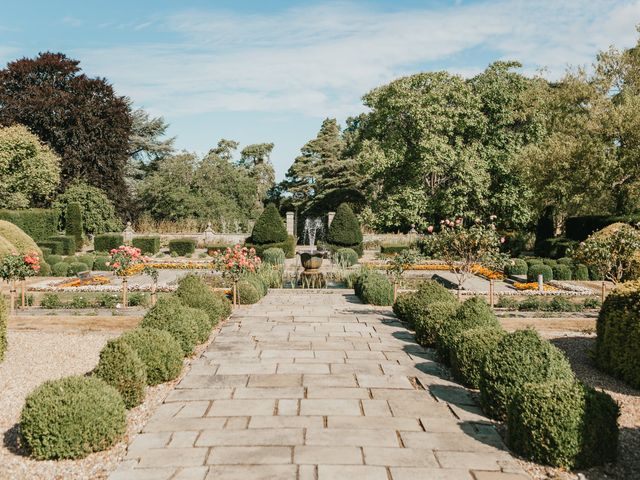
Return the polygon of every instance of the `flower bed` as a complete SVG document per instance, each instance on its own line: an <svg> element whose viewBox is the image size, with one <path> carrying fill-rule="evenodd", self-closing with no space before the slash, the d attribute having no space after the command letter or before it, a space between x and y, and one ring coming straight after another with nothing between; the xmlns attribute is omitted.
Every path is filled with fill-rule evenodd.
<svg viewBox="0 0 640 480"><path fill-rule="evenodd" d="M530 290L539 291L539 286L538 282L514 282L513 287L518 290ZM544 283L543 288L544 291L557 291L558 288Z"/></svg>
<svg viewBox="0 0 640 480"><path fill-rule="evenodd" d="M68 279L56 285L61 288L74 288L78 287L91 286L106 285L110 284L110 279L106 277L97 275L99 276L93 276L89 278L84 279L80 278L72 279Z"/></svg>

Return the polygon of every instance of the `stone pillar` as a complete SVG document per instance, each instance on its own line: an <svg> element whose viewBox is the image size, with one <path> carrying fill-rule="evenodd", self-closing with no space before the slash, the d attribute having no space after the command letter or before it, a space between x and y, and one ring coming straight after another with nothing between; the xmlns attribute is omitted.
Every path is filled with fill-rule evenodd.
<svg viewBox="0 0 640 480"><path fill-rule="evenodd" d="M203 233L203 238L204 246L206 247L214 243L214 232L212 228L212 225L209 221L206 228Z"/></svg>
<svg viewBox="0 0 640 480"><path fill-rule="evenodd" d="M293 236L294 236L295 227L295 223L294 220L295 216L294 212L289 211L291 212L286 212L286 224L287 234Z"/></svg>
<svg viewBox="0 0 640 480"><path fill-rule="evenodd" d="M335 212L328 212L328 224L326 225L330 226L335 216Z"/></svg>
<svg viewBox="0 0 640 480"><path fill-rule="evenodd" d="M134 233L135 233L132 227L132 225L130 221L128 221L126 227L123 232L123 240L125 245L130 245L132 242Z"/></svg>

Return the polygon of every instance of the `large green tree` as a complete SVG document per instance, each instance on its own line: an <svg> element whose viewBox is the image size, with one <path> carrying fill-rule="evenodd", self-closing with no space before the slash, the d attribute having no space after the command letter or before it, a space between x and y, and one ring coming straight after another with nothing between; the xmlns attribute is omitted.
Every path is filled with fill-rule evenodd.
<svg viewBox="0 0 640 480"><path fill-rule="evenodd" d="M9 63L6 68L0 71L0 125L12 125L17 123L25 125L61 157L62 189L74 179L82 179L90 184L104 189L112 200L121 206L125 204L128 196L124 177L128 156L132 122L129 107L125 98L115 94L112 86L103 78L91 78L82 73L77 60L73 60L60 53L40 53L36 58L23 58Z"/></svg>
<svg viewBox="0 0 640 480"><path fill-rule="evenodd" d="M275 172L272 164L270 158L274 145L273 143L261 143L257 144L250 144L241 150L239 164L247 169L251 178L255 180L257 187L255 194L255 200L257 205L261 205L266 198L268 193L275 185Z"/></svg>

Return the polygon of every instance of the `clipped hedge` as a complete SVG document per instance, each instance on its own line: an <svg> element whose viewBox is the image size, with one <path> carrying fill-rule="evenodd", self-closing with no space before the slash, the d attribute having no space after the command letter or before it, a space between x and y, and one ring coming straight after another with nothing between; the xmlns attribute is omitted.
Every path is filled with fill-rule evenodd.
<svg viewBox="0 0 640 480"><path fill-rule="evenodd" d="M380 252L383 254L397 254L410 249L411 247L410 245L392 244L382 244L380 247Z"/></svg>
<svg viewBox="0 0 640 480"><path fill-rule="evenodd" d="M330 226L327 236L327 243L343 247L348 247L358 251L361 255L363 237L360 224L357 218L348 204L344 203L337 208L336 213Z"/></svg>
<svg viewBox="0 0 640 480"><path fill-rule="evenodd" d="M93 263L93 270L100 271L106 271L110 270L109 266L106 264L110 262L110 257L104 256L96 256Z"/></svg>
<svg viewBox="0 0 640 480"><path fill-rule="evenodd" d="M5 299L3 296L0 300L0 361L1 363L4 359L8 345L7 340L7 329L8 317Z"/></svg>
<svg viewBox="0 0 640 480"><path fill-rule="evenodd" d="M61 255L63 254L64 247L62 242L58 241L44 240L46 241L39 241L38 244L41 248L45 248L50 249L52 254Z"/></svg>
<svg viewBox="0 0 640 480"><path fill-rule="evenodd" d="M421 345L427 347L431 347L435 345L438 332L442 329L444 324L456 314L459 304L457 300L452 301L437 301L430 303L427 309L416 316L414 325L416 341Z"/></svg>
<svg viewBox="0 0 640 480"><path fill-rule="evenodd" d="M174 295L167 295L159 298L157 302L145 315L140 323L141 328L155 328L169 332L179 343L185 356L192 353L197 342L198 336L198 326L196 320L191 317L188 310L184 308L178 296Z"/></svg>
<svg viewBox="0 0 640 480"><path fill-rule="evenodd" d="M101 351L99 361L93 374L118 390L124 401L126 408L130 409L140 404L144 400L145 388L147 382L146 369L145 365L136 352L125 340L120 337L109 341Z"/></svg>
<svg viewBox="0 0 640 480"><path fill-rule="evenodd" d="M77 249L76 240L74 236L70 235L58 235L49 238L48 241L61 242L62 244L62 255L74 255Z"/></svg>
<svg viewBox="0 0 640 480"><path fill-rule="evenodd" d="M122 234L118 233L106 233L102 234L98 234L94 236L94 251L99 252L109 252L113 249L116 249L124 244L124 238Z"/></svg>
<svg viewBox="0 0 640 480"><path fill-rule="evenodd" d="M558 264L552 268L552 273L555 280L567 281L572 280L572 270L570 266L565 264Z"/></svg>
<svg viewBox="0 0 640 480"><path fill-rule="evenodd" d="M214 326L221 320L230 315L231 311L231 304L227 298L223 295L215 292L197 275L190 274L180 279L175 293L178 297L183 305L194 308L201 309L207 314L210 321L210 329Z"/></svg>
<svg viewBox="0 0 640 480"><path fill-rule="evenodd" d="M429 305L435 302L448 301L457 303L455 296L441 284L431 280L422 283L415 292L398 296L393 308L394 313L411 327L413 328L418 317L422 315L426 315Z"/></svg>
<svg viewBox="0 0 640 480"><path fill-rule="evenodd" d="M40 269L37 276L46 277L52 276L52 270L50 265L45 261L41 260L40 263Z"/></svg>
<svg viewBox="0 0 640 480"><path fill-rule="evenodd" d="M539 257L556 258L566 257L577 248L579 242L563 237L558 237L556 238L548 238L539 242L536 242L534 253Z"/></svg>
<svg viewBox="0 0 640 480"><path fill-rule="evenodd" d="M467 386L475 389L479 388L481 369L483 362L487 355L495 350L498 344L506 333L502 328L492 327L479 327L464 331L453 338L451 346L450 358L451 368L455 378Z"/></svg>
<svg viewBox="0 0 640 480"><path fill-rule="evenodd" d="M66 235L73 236L75 240L76 247L79 251L83 242L83 230L82 212L80 204L76 202L71 202L67 204L65 219L65 231Z"/></svg>
<svg viewBox="0 0 640 480"><path fill-rule="evenodd" d="M200 309L183 306L184 314L187 315L195 321L197 327L196 336L196 343L199 344L204 343L209 337L211 333L212 329L212 323L209 317L206 312Z"/></svg>
<svg viewBox="0 0 640 480"><path fill-rule="evenodd" d="M633 214L635 215L613 216L594 215L571 217L567 219L565 223L566 233L566 237L572 240L580 242L584 240L593 233L615 223L626 223L632 225L637 224L640 220L640 214Z"/></svg>
<svg viewBox="0 0 640 480"><path fill-rule="evenodd" d="M464 301L456 310L456 314L450 317L447 321L442 323L436 333L436 349L440 357L445 364L449 364L454 338L458 335L467 330L478 327L501 328L498 320L491 308L483 298L475 296Z"/></svg>
<svg viewBox="0 0 640 480"><path fill-rule="evenodd" d="M184 256L188 254L192 254L195 252L196 244L196 240L191 238L185 239L175 239L169 241L169 249L170 253L174 253L180 256Z"/></svg>
<svg viewBox="0 0 640 480"><path fill-rule="evenodd" d="M296 238L292 236L288 236L285 241L277 243L260 244L256 244L249 241L245 242L245 246L248 248L254 248L257 256L262 257L265 251L272 248L279 248L283 250L286 258L294 258L295 256Z"/></svg>
<svg viewBox="0 0 640 480"><path fill-rule="evenodd" d="M280 248L266 248L262 253L261 259L265 263L272 265L283 265L285 261L285 255L284 251Z"/></svg>
<svg viewBox="0 0 640 480"><path fill-rule="evenodd" d="M32 238L17 226L9 222L0 220L0 236L12 245L12 250L17 250L18 253L22 254L26 254L34 252L38 253L39 256L42 257L42 252L40 248Z"/></svg>
<svg viewBox="0 0 640 480"><path fill-rule="evenodd" d="M618 405L606 394L572 381L554 381L542 383L526 383L518 390L509 405L507 417L508 434L507 443L512 450L526 458L538 463L570 469L582 469L615 461L618 442L618 431L617 420L619 413Z"/></svg>
<svg viewBox="0 0 640 480"><path fill-rule="evenodd" d="M510 275L527 275L528 270L529 266L525 260L518 258L514 258L507 262L507 263L504 267L505 274Z"/></svg>
<svg viewBox="0 0 640 480"><path fill-rule="evenodd" d="M69 264L68 273L70 275L77 275L81 272L90 270L90 268L87 264L80 262L73 262Z"/></svg>
<svg viewBox="0 0 640 480"><path fill-rule="evenodd" d="M573 265L572 270L572 276L573 280L582 281L589 281L589 271L588 267L583 264L579 263Z"/></svg>
<svg viewBox="0 0 640 480"><path fill-rule="evenodd" d="M58 230L59 218L59 214L56 210L50 209L26 209L24 210L0 210L0 220L8 221L17 226L33 239L37 242L45 241L48 238L56 234Z"/></svg>
<svg viewBox="0 0 640 480"><path fill-rule="evenodd" d="M254 304L258 302L262 297L262 295L258 288L251 282L246 279L242 279L237 282L237 300L239 304L243 305L250 304Z"/></svg>
<svg viewBox="0 0 640 480"><path fill-rule="evenodd" d="M274 244L285 242L287 239L287 231L284 223L275 205L270 202L266 207L256 221L249 239L250 243L259 245Z"/></svg>
<svg viewBox="0 0 640 480"><path fill-rule="evenodd" d="M145 365L147 383L152 386L175 379L180 374L183 364L183 354L181 346L178 342L169 332L153 328L137 328L123 334L120 338L132 347Z"/></svg>
<svg viewBox="0 0 640 480"><path fill-rule="evenodd" d="M636 388L640 388L640 349L637 342L640 338L640 280L622 284L613 290L606 298L601 308L597 321L596 328L597 336L595 348L595 361L599 368L628 383Z"/></svg>
<svg viewBox="0 0 640 480"><path fill-rule="evenodd" d="M61 277L65 277L69 275L69 270L70 266L67 262L61 261L51 266L53 276Z"/></svg>
<svg viewBox="0 0 640 480"><path fill-rule="evenodd" d="M335 261L340 265L344 267L350 267L358 263L359 254L354 249L350 248L340 248L336 250L334 255Z"/></svg>
<svg viewBox="0 0 640 480"><path fill-rule="evenodd" d="M541 274L543 275L543 282L547 282L554 279L552 267L542 264L535 264L530 266L527 275L527 279L531 282L538 281L538 275Z"/></svg>
<svg viewBox="0 0 640 480"><path fill-rule="evenodd" d="M376 272L370 272L361 275L356 283L358 287L356 291L361 300L365 303L375 305L384 306L388 306L393 304L394 297L393 286L386 275Z"/></svg>
<svg viewBox="0 0 640 480"><path fill-rule="evenodd" d="M124 435L126 428L126 409L122 398L116 389L97 377L74 376L46 382L34 390L27 398L20 417L20 432L32 456L38 460L82 458L93 452L104 450L112 445Z"/></svg>
<svg viewBox="0 0 640 480"><path fill-rule="evenodd" d="M541 338L536 331L529 329L518 331L508 334L498 343L497 347L487 355L483 363L480 381L480 399L483 410L490 416L497 419L505 419L509 402L522 387L525 383L539 383L558 380L574 380L574 375L570 365L563 353L549 342Z"/></svg>
<svg viewBox="0 0 640 480"><path fill-rule="evenodd" d="M132 246L140 249L143 254L157 254L160 250L160 236L142 236L140 237L134 237L132 240Z"/></svg>

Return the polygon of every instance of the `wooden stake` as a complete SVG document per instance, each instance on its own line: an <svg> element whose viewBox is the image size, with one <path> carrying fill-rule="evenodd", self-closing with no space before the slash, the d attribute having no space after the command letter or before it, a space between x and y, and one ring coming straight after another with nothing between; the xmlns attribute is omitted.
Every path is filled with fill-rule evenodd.
<svg viewBox="0 0 640 480"><path fill-rule="evenodd" d="M237 281L234 281L233 290L232 295L233 293L233 306L235 307L237 304Z"/></svg>
<svg viewBox="0 0 640 480"><path fill-rule="evenodd" d="M157 290L157 283L155 280L152 285L151 294L151 306L153 306L156 304L157 298L156 292Z"/></svg>
<svg viewBox="0 0 640 480"><path fill-rule="evenodd" d="M397 298L397 284L398 283L394 282L394 286L393 297L394 303L396 302Z"/></svg>
<svg viewBox="0 0 640 480"><path fill-rule="evenodd" d="M21 308L23 308L23 309L27 306L26 303L26 280L22 280L21 285Z"/></svg>
<svg viewBox="0 0 640 480"><path fill-rule="evenodd" d="M123 277L122 288L122 300L123 308L127 308L127 299L128 281L126 277Z"/></svg>
<svg viewBox="0 0 640 480"><path fill-rule="evenodd" d="M494 306L494 280L492 279L490 279L489 288L489 303L492 309Z"/></svg>
<svg viewBox="0 0 640 480"><path fill-rule="evenodd" d="M15 313L15 305L16 287L16 283L13 279L11 284L10 291L10 310L12 315L16 314Z"/></svg>

